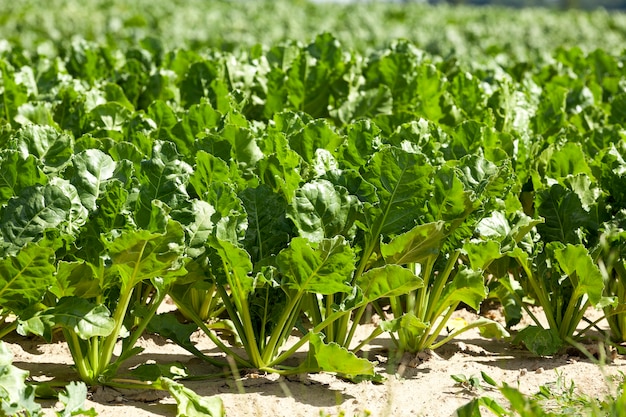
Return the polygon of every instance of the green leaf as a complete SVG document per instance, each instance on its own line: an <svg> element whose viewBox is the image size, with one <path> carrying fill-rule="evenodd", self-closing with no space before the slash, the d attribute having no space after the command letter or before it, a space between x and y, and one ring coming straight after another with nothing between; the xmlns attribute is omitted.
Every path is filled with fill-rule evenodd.
<svg viewBox="0 0 626 417"><path fill-rule="evenodd" d="M470 323L470 327L477 327L482 337L489 339L502 339L510 337L509 332L498 322L482 317Z"/></svg>
<svg viewBox="0 0 626 417"><path fill-rule="evenodd" d="M225 416L225 410L222 401L219 397L202 397L191 390L185 387L181 384L165 377L160 377L159 384L169 391L176 401L177 405L177 412L176 417L221 417Z"/></svg>
<svg viewBox="0 0 626 417"><path fill-rule="evenodd" d="M553 330L540 328L535 326L528 326L517 334L514 340L517 343L523 343L529 351L541 356L549 356L557 353L563 344L557 333Z"/></svg>
<svg viewBox="0 0 626 417"><path fill-rule="evenodd" d="M366 118L370 119L378 115L389 115L393 114L393 99L390 88L385 85L379 85L377 89L361 90L355 94L351 95L336 109L330 112L331 116L335 117L340 121L345 124L361 118Z"/></svg>
<svg viewBox="0 0 626 417"><path fill-rule="evenodd" d="M174 209L181 207L190 199L186 189L186 185L193 170L187 163L177 159L168 159L171 157L163 152L164 148L154 150L158 156L149 160L142 161L141 168L137 176L140 182L140 190L139 197L137 201L137 212L136 216L137 222L140 227L147 227L152 209L152 204L153 200L159 200L171 208Z"/></svg>
<svg viewBox="0 0 626 417"><path fill-rule="evenodd" d="M41 301L47 290L54 283L54 251L50 248L32 244L28 244L15 254L6 257L0 260L0 305L18 315L31 306Z"/></svg>
<svg viewBox="0 0 626 417"><path fill-rule="evenodd" d="M568 142L557 148L556 145L552 145L545 150L538 156L536 164L537 176L535 180L538 184L542 182L549 183L550 179L559 181L571 175L583 174L592 175L591 170L587 162L587 157L579 143Z"/></svg>
<svg viewBox="0 0 626 417"><path fill-rule="evenodd" d="M184 225L186 233L186 252L188 256L195 258L201 255L205 252L205 245L214 231L215 227L211 218L215 213L215 208L208 203L200 200L192 200L190 206L172 214L175 219Z"/></svg>
<svg viewBox="0 0 626 417"><path fill-rule="evenodd" d="M152 333L157 333L163 337L171 340L195 355L199 357L204 357L203 353L197 349L190 339L191 335L198 329L197 325L190 323L184 324L179 322L175 315L171 313L164 313L153 316L148 325L147 330Z"/></svg>
<svg viewBox="0 0 626 417"><path fill-rule="evenodd" d="M310 349L307 361L307 366L315 370L327 372L333 372L350 376L369 375L373 376L375 374L374 369L374 364L366 359L362 358L358 358L355 354L334 342L326 344L323 340L324 336L320 333L311 333L310 338Z"/></svg>
<svg viewBox="0 0 626 417"><path fill-rule="evenodd" d="M570 243L574 244L581 243L582 237L586 233L595 233L599 226L596 218L589 212L583 208L581 200L578 194L572 191L567 189L560 184L554 184L548 189L537 193L536 201L538 214L545 219L545 223L537 225L537 229L544 241L558 241L565 244Z"/></svg>
<svg viewBox="0 0 626 417"><path fill-rule="evenodd" d="M98 208L97 201L103 192L107 181L112 178L116 170L116 164L111 157L99 150L95 149L89 149L74 155L72 161L74 172L71 181L78 191L82 203L89 211L94 211Z"/></svg>
<svg viewBox="0 0 626 417"><path fill-rule="evenodd" d="M243 244L255 263L273 256L277 255L279 251L286 247L293 232L293 226L286 216L287 204L285 200L281 195L274 192L265 185L254 188L248 188L239 194L247 215L248 223Z"/></svg>
<svg viewBox="0 0 626 417"><path fill-rule="evenodd" d="M237 291L236 297L241 298L241 302L245 301L245 297L254 289L254 280L251 275L252 271L252 264L250 256L244 249L237 246L230 242L217 239L210 240L210 246L215 249L220 259L222 266L218 262L214 262L214 267L221 271L218 275L218 282L223 285L230 285L233 291Z"/></svg>
<svg viewBox="0 0 626 417"><path fill-rule="evenodd" d="M469 265L472 269L479 270L479 269L486 270L491 263L505 255L502 255L500 245L496 240L488 240L486 241L470 241L465 243L463 247L464 252L466 253L469 259Z"/></svg>
<svg viewBox="0 0 626 417"><path fill-rule="evenodd" d="M290 246L279 253L277 259L279 271L284 277L282 284L289 288L300 291L313 292L321 294L350 293L353 289L346 283L350 282L355 266L355 259L354 252L341 235L331 239L325 239L320 242L310 242L303 238L296 237L290 242Z"/></svg>
<svg viewBox="0 0 626 417"><path fill-rule="evenodd" d="M65 391L59 392L58 397L59 400L64 406L63 410L55 412L58 417L70 417L79 415L96 417L98 414L94 408L86 409L84 408L84 404L87 397L87 385L83 382L77 382L73 381L66 386Z"/></svg>
<svg viewBox="0 0 626 417"><path fill-rule="evenodd" d="M4 205L12 197L20 194L23 189L38 184L43 184L48 180L38 165L36 159L33 155L27 155L25 158L14 150L5 149L0 154L0 205Z"/></svg>
<svg viewBox="0 0 626 417"><path fill-rule="evenodd" d="M166 230L162 233L155 233L145 230L126 230L118 237L112 241L107 243L107 247L112 264L110 273L118 274L126 291L133 287L143 280L160 277L168 281L186 273L183 264L182 256L185 248L184 233L181 225L177 222L169 220Z"/></svg>
<svg viewBox="0 0 626 417"><path fill-rule="evenodd" d="M591 257L588 250L582 245L573 245L569 244L564 248L555 250L555 256L561 268L570 278L575 289L575 293L580 297L583 293L587 295L592 305L598 304L601 300L604 287L604 281L600 270Z"/></svg>
<svg viewBox="0 0 626 417"><path fill-rule="evenodd" d="M26 379L29 373L18 368L12 365L12 361L13 357L11 352L4 342L0 341L0 414L8 416L21 415L36 417L43 415L41 412L41 405L34 403L35 395L35 389L31 386L26 384Z"/></svg>
<svg viewBox="0 0 626 417"><path fill-rule="evenodd" d="M358 169L366 165L369 159L375 150L380 140L378 136L380 134L380 130L374 123L369 120L360 120L347 126L347 138L342 147L342 156L340 160L342 164L345 164L351 168Z"/></svg>
<svg viewBox="0 0 626 417"><path fill-rule="evenodd" d="M483 272L461 267L458 271L450 283L445 287L438 305L440 306L449 305L457 301L465 303L473 309L478 310L482 301L486 298L488 292L484 282Z"/></svg>
<svg viewBox="0 0 626 417"><path fill-rule="evenodd" d="M49 316L55 325L66 328L85 340L95 336L108 336L114 330L115 324L107 307L101 304L97 305L83 298L73 297L65 297L60 299L56 306L43 312L41 316Z"/></svg>
<svg viewBox="0 0 626 417"><path fill-rule="evenodd" d="M172 379L178 379L185 378L189 376L181 363L162 364L152 363L144 363L130 370L132 375L142 381L158 381L160 377L166 377Z"/></svg>
<svg viewBox="0 0 626 417"><path fill-rule="evenodd" d="M444 165L435 173L433 184L434 185L433 194L428 203L429 208L427 217L435 221L441 220L458 224L474 210L474 204L471 198L471 193L465 190L462 182L457 176L454 169L450 166Z"/></svg>
<svg viewBox="0 0 626 417"><path fill-rule="evenodd" d="M374 155L371 161L364 169L363 175L364 179L376 187L379 203L366 212L366 220L368 227L367 233L372 234L371 241L377 241L380 235L392 234L396 235L409 230L414 227L420 214L424 209L426 201L432 190L431 179L434 170L423 155L406 152L396 148L385 148Z"/></svg>
<svg viewBox="0 0 626 417"><path fill-rule="evenodd" d="M32 124L25 126L16 133L13 146L19 151L23 159L27 159L28 155L32 155L38 158L43 166L44 172L56 172L65 166L69 161L73 152L73 142L72 137L49 126L43 126Z"/></svg>
<svg viewBox="0 0 626 417"><path fill-rule="evenodd" d="M356 283L362 290L364 298L368 301L372 301L384 297L393 297L403 295L423 286L423 280L416 276L411 270L395 265L385 265L385 266L368 270L357 279Z"/></svg>
<svg viewBox="0 0 626 417"><path fill-rule="evenodd" d="M389 321L385 321L381 322L380 326L382 330L392 333L397 333L399 341L399 347L403 350L411 352L417 352L421 350L422 339L431 326L429 322L425 322L419 318L412 312L408 312L401 316Z"/></svg>
<svg viewBox="0 0 626 417"><path fill-rule="evenodd" d="M569 90L555 84L547 84L541 96L537 110L532 120L532 126L534 131L538 134L549 136L557 133L560 128L564 126L566 119L566 98Z"/></svg>
<svg viewBox="0 0 626 417"><path fill-rule="evenodd" d="M3 214L1 227L3 238L14 245L20 247L32 241L36 241L42 238L44 233L48 229L54 229L61 228L70 215L71 201L59 187L51 185L29 187L24 189L20 196L12 199L8 203Z"/></svg>
<svg viewBox="0 0 626 417"><path fill-rule="evenodd" d="M215 182L230 182L230 171L226 162L218 157L204 151L199 151L196 155L196 166L194 171L191 175L189 181L194 188L196 193L200 198L205 199L211 188L211 184Z"/></svg>
<svg viewBox="0 0 626 417"><path fill-rule="evenodd" d="M49 290L53 294L59 299L68 296L77 296L83 298L90 298L97 297L105 289L100 287L100 280L96 275L91 264L81 261L72 262L60 261L56 263L57 269L55 276L55 280Z"/></svg>
<svg viewBox="0 0 626 417"><path fill-rule="evenodd" d="M437 257L446 236L445 223L442 221L438 221L415 226L409 231L395 237L388 243L381 243L380 249L386 263L393 264L403 265L411 263L422 263L427 259Z"/></svg>
<svg viewBox="0 0 626 417"><path fill-rule="evenodd" d="M326 120L322 119L318 119L310 122L300 131L295 134L288 137L289 144L290 148L298 153L304 160L310 164L314 164L317 149L324 149L328 151L332 154L335 154L336 150L342 143L344 139L334 131Z"/></svg>
<svg viewBox="0 0 626 417"><path fill-rule="evenodd" d="M304 237L313 242L318 242L325 238L330 238L340 234L348 238L353 234L352 229L360 208L360 201L354 196L349 194L345 188L336 186L326 180L316 180L305 184L296 191L295 197L288 211L288 216L294 223L298 229L300 236Z"/></svg>

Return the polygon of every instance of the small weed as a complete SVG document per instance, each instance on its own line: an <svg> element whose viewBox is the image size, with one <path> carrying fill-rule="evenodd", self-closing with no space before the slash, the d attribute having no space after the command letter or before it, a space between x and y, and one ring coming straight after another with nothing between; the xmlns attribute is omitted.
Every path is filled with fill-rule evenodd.
<svg viewBox="0 0 626 417"><path fill-rule="evenodd" d="M508 402L507 407L492 398L484 396L474 399L464 406L457 410L458 417L481 417L483 408L487 410L497 417L507 417L511 416L532 417L626 417L626 379L624 375L612 379L615 390L614 394L607 395L603 400L578 392L575 385L574 381L567 382L562 374L557 374L557 379L552 383L541 386L538 392L530 396L524 395L519 389L504 383L500 386L491 380L500 392ZM479 377L473 377L465 380L472 389L480 388L481 384ZM483 380L487 376L483 374Z"/></svg>

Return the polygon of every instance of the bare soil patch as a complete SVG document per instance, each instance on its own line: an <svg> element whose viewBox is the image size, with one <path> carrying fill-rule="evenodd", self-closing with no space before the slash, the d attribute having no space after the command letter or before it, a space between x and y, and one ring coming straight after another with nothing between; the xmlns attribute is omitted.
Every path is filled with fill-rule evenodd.
<svg viewBox="0 0 626 417"><path fill-rule="evenodd" d="M585 357L574 352L552 357L538 357L507 342L484 339L475 331L469 331L436 351L405 355L398 360L389 359L393 352L389 338L384 336L373 341L365 355L379 362L378 370L388 378L382 385L369 382L353 383L329 374L316 374L287 377L241 370L239 378L223 378L188 381L184 384L203 396L219 395L222 399L228 416L300 416L339 415L342 411L347 416L415 416L436 417L453 415L456 409L478 395L488 395L499 399L498 392L476 390L461 386L452 379L450 375L461 374L470 377L485 372L494 379L518 387L524 393L533 394L542 385L556 381L559 375L567 381L573 380L580 391L598 397L605 396L610 388L606 378L626 372L626 357L613 355L611 362L601 368ZM165 393L149 391L130 391L97 387L91 390L88 407L93 406L101 417L175 416L176 411L175 401ZM28 371L35 380L44 380L53 377L60 380L75 380L68 347L61 341L43 345L40 340L10 335L4 339L13 351L15 365ZM139 340L145 351L136 357L129 365L142 363L149 360L161 363L181 362L192 375L207 375L223 371L196 358L178 346L158 336L149 336ZM205 336L197 335L195 341L200 349L212 355L221 355ZM469 312L457 312L463 319L472 320L475 316ZM47 415L53 415L54 402L45 403Z"/></svg>

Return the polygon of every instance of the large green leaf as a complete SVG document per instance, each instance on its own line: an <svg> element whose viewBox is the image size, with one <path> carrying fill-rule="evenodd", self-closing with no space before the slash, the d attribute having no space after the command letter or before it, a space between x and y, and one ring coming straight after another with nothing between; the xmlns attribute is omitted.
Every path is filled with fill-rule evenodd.
<svg viewBox="0 0 626 417"><path fill-rule="evenodd" d="M597 265L591 257L588 250L582 245L574 245L568 244L566 247L555 250L555 256L561 268L570 278L573 282L573 285L578 296L585 294L589 297L589 301L594 305L599 303L603 294L604 282L601 272Z"/></svg>
<svg viewBox="0 0 626 417"><path fill-rule="evenodd" d="M374 364L366 359L357 357L355 354L334 342L324 343L322 334L318 333L311 333L310 338L310 349L307 364L314 371L334 372L350 376L374 376Z"/></svg>
<svg viewBox="0 0 626 417"><path fill-rule="evenodd" d="M254 290L255 281L252 275L252 264L250 256L245 250L228 241L216 239L211 239L210 246L216 250L222 265L216 260L212 260L216 273L218 282L223 285L229 285L232 289L237 291L235 297L246 297L248 293ZM246 300L242 299L238 302L243 302Z"/></svg>
<svg viewBox="0 0 626 417"><path fill-rule="evenodd" d="M243 191L240 195L248 220L248 225L243 243L255 263L277 254L281 250L286 247L293 232L293 226L286 216L287 204L282 196L273 192L265 184L253 189L249 188Z"/></svg>
<svg viewBox="0 0 626 417"><path fill-rule="evenodd" d="M395 265L385 265L385 266L371 269L366 272L357 279L356 284L361 288L364 298L371 301L384 297L393 297L403 295L423 286L423 280L415 275L413 272L406 268Z"/></svg>
<svg viewBox="0 0 626 417"><path fill-rule="evenodd" d="M72 156L73 148L73 138L65 133L60 132L52 127L30 124L25 126L17 132L13 140L13 145L20 153L25 160L29 155L33 155L38 158L43 166L44 172L56 172L67 164Z"/></svg>
<svg viewBox="0 0 626 417"><path fill-rule="evenodd" d="M289 247L280 252L277 258L278 269L284 277L282 284L289 288L300 291L313 292L321 294L332 294L340 292L349 293L353 289L346 283L350 282L355 265L355 257L352 249L341 235L330 239L325 239L319 242L309 242L306 238L295 237L290 243Z"/></svg>
<svg viewBox="0 0 626 417"><path fill-rule="evenodd" d="M41 406L35 402L35 390L33 386L25 384L29 373L12 365L13 356L10 350L4 342L0 341L0 411L2 415L11 416L19 416L23 415L36 417L41 415Z"/></svg>
<svg viewBox="0 0 626 417"><path fill-rule="evenodd" d="M560 181L565 177L582 173L592 176L591 170L587 162L587 157L579 143L568 142L559 147L552 145L542 152L537 159L536 165L537 175L535 180L537 184L544 183L549 183L550 179Z"/></svg>
<svg viewBox="0 0 626 417"><path fill-rule="evenodd" d="M137 175L141 185L137 206L136 220L140 227L147 227L149 220L153 200L159 200L166 204L171 208L178 208L188 201L189 197L186 189L186 185L193 170L189 165L182 161L177 159L169 159L167 155L162 154L150 160L143 161L141 165L141 170Z"/></svg>
<svg viewBox="0 0 626 417"><path fill-rule="evenodd" d="M104 189L107 181L113 177L116 169L116 164L110 156L99 150L95 149L89 149L74 155L72 159L73 169L73 175L71 181L78 191L82 204L91 211L97 210L97 201Z"/></svg>
<svg viewBox="0 0 626 417"><path fill-rule="evenodd" d="M65 261L61 261L56 264L57 269L54 281L49 291L59 299L68 296L75 296L83 298L94 298L101 294L106 288L101 288L99 278L95 273L92 265L81 261L69 262Z"/></svg>
<svg viewBox="0 0 626 417"><path fill-rule="evenodd" d="M395 237L388 243L381 243L381 252L387 263L392 264L404 265L411 263L422 263L427 259L437 257L446 236L445 224L442 220L437 222L427 223L416 226L409 231Z"/></svg>
<svg viewBox="0 0 626 417"><path fill-rule="evenodd" d="M426 204L426 200L432 191L431 179L433 169L424 156L419 154L410 153L397 148L388 147L375 154L371 161L364 169L363 175L364 179L376 187L376 191L379 202L365 213L368 226L367 232L373 240L378 240L378 235L397 234L407 231L415 225Z"/></svg>
<svg viewBox="0 0 626 417"><path fill-rule="evenodd" d="M303 160L311 164L315 161L316 154L317 149L324 149L334 154L339 146L343 143L343 137L337 134L331 127L327 121L320 119L309 122L301 131L289 136L288 135L289 146L301 156Z"/></svg>
<svg viewBox="0 0 626 417"><path fill-rule="evenodd" d="M61 188L51 185L29 187L23 190L19 197L11 199L4 210L1 227L4 240L18 247L22 246L29 242L41 239L46 229L54 229L63 227L63 223L68 220L72 205L71 201Z"/></svg>
<svg viewBox="0 0 626 417"><path fill-rule="evenodd" d="M124 288L128 291L138 283L145 280L159 277L168 280L172 280L177 276L185 274L182 257L185 247L184 232L181 225L174 221L169 221L166 230L161 233L156 233L145 230L126 230L118 237L107 243L107 248L111 261L111 274L118 274Z"/></svg>
<svg viewBox="0 0 626 417"><path fill-rule="evenodd" d="M0 260L0 305L4 308L8 309L19 315L25 309L40 301L48 289L54 283L54 253L51 248L39 246L31 243L27 245L14 255L8 256Z"/></svg>
<svg viewBox="0 0 626 417"><path fill-rule="evenodd" d="M38 184L42 185L46 183L47 179L45 175L40 169L34 156L28 155L24 159L16 150L9 150L5 149L0 154L0 205L4 204L12 197L20 194L24 188Z"/></svg>
<svg viewBox="0 0 626 417"><path fill-rule="evenodd" d="M325 180L317 180L305 184L297 190L293 203L289 206L288 215L298 229L300 236L304 237L311 241L320 241L324 238L330 238L337 235L342 235L348 238L354 233L352 229L360 208L360 201L354 196L349 194L345 188L336 186Z"/></svg>
<svg viewBox="0 0 626 417"><path fill-rule="evenodd" d="M83 298L75 297L65 297L60 299L56 306L43 312L42 319L51 321L56 326L66 328L82 339L87 340L96 336L107 336L111 334L115 327L115 323L108 308L101 304L95 304Z"/></svg>
<svg viewBox="0 0 626 417"><path fill-rule="evenodd" d="M537 225L537 229L544 241L559 241L563 243L581 243L584 239L585 235L597 232L598 227L597 218L594 218L593 214L584 209L580 198L578 194L566 188L560 184L554 184L548 189L537 193L537 208L538 214L544 218L546 222Z"/></svg>
<svg viewBox="0 0 626 417"><path fill-rule="evenodd" d="M452 280L447 284L437 305L442 306L450 305L455 302L463 302L473 309L478 310L482 301L486 298L488 292L484 282L484 278L481 271L477 271L467 268L461 268L456 274Z"/></svg>

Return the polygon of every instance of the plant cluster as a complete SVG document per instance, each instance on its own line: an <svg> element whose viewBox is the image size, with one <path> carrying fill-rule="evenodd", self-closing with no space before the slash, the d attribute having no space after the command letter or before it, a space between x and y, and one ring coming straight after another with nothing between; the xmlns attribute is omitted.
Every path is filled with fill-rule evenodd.
<svg viewBox="0 0 626 417"><path fill-rule="evenodd" d="M415 352L437 347L469 328L478 327L486 337L507 337L525 309L535 323L511 338L539 355L550 355L579 340L595 323L581 330L587 308L604 309L613 342L626 342L626 142L624 130L626 99L624 58L602 50L558 49L540 66L520 61L474 65L428 53L403 39L365 54L345 47L327 32L304 44L293 41L233 51L165 47L157 38L148 37L131 46L117 48L76 38L57 51L41 48L34 52L6 44L0 53L0 337L10 332L38 335L49 341L58 332L69 345L78 376L88 384L169 389L181 405L220 415L220 403L193 395L159 367L144 368L129 376L123 362L139 352L136 341L147 331L159 333L213 364L229 366L195 348L189 336L199 328L239 366L284 374L327 371L349 378L379 379L373 363L357 354L373 337L389 331L399 350ZM462 306L477 310L489 296L504 306L506 326L484 318L441 338L453 311ZM355 341L355 331L370 310L384 319L369 337ZM166 296L174 300L184 323L174 314L156 315ZM542 306L547 326L528 306ZM306 357L297 359L296 350L308 346ZM121 340L121 354L114 356L114 348Z"/></svg>

